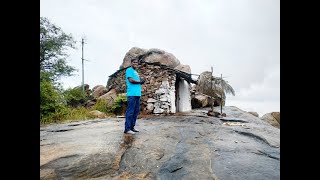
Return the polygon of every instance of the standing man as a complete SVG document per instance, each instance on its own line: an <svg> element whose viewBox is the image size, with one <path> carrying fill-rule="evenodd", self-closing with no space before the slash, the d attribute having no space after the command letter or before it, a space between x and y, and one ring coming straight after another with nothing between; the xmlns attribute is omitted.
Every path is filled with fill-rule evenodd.
<svg viewBox="0 0 320 180"><path fill-rule="evenodd" d="M132 59L131 60L131 67L127 68L126 71L126 76L127 94L126 92L127 98L127 108L126 113L125 128L124 133L129 134L135 134L135 132L139 132L138 130L134 128L140 109L141 86L145 81L144 79L140 78L138 72L136 71L138 67L138 59L134 58Z"/></svg>

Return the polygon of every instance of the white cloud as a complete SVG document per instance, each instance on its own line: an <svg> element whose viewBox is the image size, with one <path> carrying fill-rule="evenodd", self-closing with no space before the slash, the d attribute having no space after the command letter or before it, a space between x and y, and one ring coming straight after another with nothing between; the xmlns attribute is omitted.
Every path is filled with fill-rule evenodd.
<svg viewBox="0 0 320 180"><path fill-rule="evenodd" d="M280 74L280 68L281 67L277 66L271 69L265 69L263 81L257 83L253 83L248 87L246 87L240 88L238 92L236 92L236 96L232 97L231 95L230 99L232 100L263 101L280 101L280 78L279 80Z"/></svg>
<svg viewBox="0 0 320 180"><path fill-rule="evenodd" d="M280 103L275 101L254 101L236 100L230 100L225 104L228 106L235 106L245 111L257 112L259 115L259 117L261 117L267 113L274 112L280 112Z"/></svg>
<svg viewBox="0 0 320 180"><path fill-rule="evenodd" d="M248 88L245 87L236 92L236 96L228 95L227 96L226 106L236 106L244 110L249 111L254 111L258 112L260 116L270 112L279 112L280 110L280 67L276 66L272 68L266 68L264 73L264 78L262 82L256 83L251 84Z"/></svg>

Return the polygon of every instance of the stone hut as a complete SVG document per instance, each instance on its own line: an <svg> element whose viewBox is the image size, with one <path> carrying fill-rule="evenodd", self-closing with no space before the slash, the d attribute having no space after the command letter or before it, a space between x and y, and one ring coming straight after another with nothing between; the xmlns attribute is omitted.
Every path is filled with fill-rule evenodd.
<svg viewBox="0 0 320 180"><path fill-rule="evenodd" d="M180 64L180 61L170 53L157 49L153 49L147 50L135 47L130 49L128 53L126 53L124 60L118 71L109 76L107 84L108 89L114 89L118 94L126 92L125 75L125 71L130 65L132 58L139 58L139 64L138 71L140 76L147 81L142 86L141 109L142 113L168 114L179 112L191 111L191 97L190 93L191 87L191 83L195 84L198 82L192 79L190 66Z"/></svg>

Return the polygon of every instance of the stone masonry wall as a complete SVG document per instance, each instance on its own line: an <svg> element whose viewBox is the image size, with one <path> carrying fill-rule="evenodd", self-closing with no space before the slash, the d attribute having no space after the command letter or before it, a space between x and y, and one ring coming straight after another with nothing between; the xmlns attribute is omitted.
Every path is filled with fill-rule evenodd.
<svg viewBox="0 0 320 180"><path fill-rule="evenodd" d="M142 85L141 107L141 111L146 114L151 113L159 114L166 113L164 114L172 113L176 113L175 104L175 90L176 74L167 69L162 68L161 66L155 65L141 64L143 65L139 65L138 72L140 76L147 81ZM116 90L118 94L126 92L125 75L125 70L120 72L114 77L110 77L106 86Z"/></svg>

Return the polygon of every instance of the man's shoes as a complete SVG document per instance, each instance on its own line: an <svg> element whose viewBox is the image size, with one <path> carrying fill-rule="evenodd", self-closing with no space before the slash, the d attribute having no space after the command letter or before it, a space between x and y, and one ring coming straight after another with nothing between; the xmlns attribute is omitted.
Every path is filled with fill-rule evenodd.
<svg viewBox="0 0 320 180"><path fill-rule="evenodd" d="M130 130L126 132L124 133L126 134L130 134L134 135L136 133Z"/></svg>
<svg viewBox="0 0 320 180"><path fill-rule="evenodd" d="M132 129L133 132L140 132L136 129Z"/></svg>

